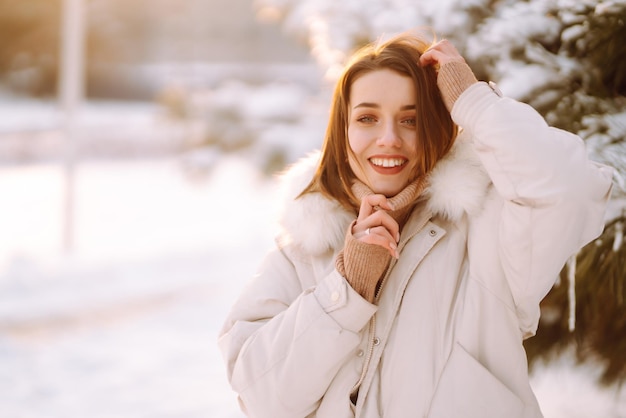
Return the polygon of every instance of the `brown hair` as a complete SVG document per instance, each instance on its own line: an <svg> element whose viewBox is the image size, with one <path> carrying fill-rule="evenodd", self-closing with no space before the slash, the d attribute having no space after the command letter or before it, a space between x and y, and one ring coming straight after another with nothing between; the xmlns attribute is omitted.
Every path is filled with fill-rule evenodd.
<svg viewBox="0 0 626 418"><path fill-rule="evenodd" d="M300 195L317 191L328 197L336 200L343 206L349 209L358 209L358 202L350 189L355 177L348 163L348 154L351 150L347 138L349 97L351 87L357 78L369 72L382 69L390 69L411 78L415 84L416 94L417 147L420 158L414 178L430 171L434 166L451 148L457 133L457 128L444 104L436 82L437 78L436 71L432 66L421 67L419 63L420 56L430 45L418 35L408 32L396 36L384 42L377 42L367 45L356 52L348 63L336 84L332 99L330 116L325 136L320 163L311 182Z"/></svg>

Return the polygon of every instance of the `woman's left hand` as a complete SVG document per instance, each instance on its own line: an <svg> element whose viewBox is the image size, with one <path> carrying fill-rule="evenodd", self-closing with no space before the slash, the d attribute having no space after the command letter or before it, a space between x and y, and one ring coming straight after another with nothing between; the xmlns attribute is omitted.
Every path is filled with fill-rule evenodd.
<svg viewBox="0 0 626 418"><path fill-rule="evenodd" d="M451 112L457 100L464 91L477 81L476 77L459 52L450 42L444 39L428 48L420 57L419 63L422 67L433 66L437 74L437 84L441 92L443 100L447 110Z"/></svg>
<svg viewBox="0 0 626 418"><path fill-rule="evenodd" d="M454 45L449 40L444 39L430 46L420 57L419 62L421 66L425 66L434 65L437 70L441 66L450 62L465 62L464 58L460 54Z"/></svg>

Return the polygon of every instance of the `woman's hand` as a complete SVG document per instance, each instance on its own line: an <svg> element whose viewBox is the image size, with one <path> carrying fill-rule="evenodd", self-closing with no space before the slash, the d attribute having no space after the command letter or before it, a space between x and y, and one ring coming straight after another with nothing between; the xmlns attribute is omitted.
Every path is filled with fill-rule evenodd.
<svg viewBox="0 0 626 418"><path fill-rule="evenodd" d="M420 57L419 62L421 66L426 66L433 65L437 70L445 64L452 62L460 62L465 63L464 59L453 44L447 40L445 38L429 47Z"/></svg>
<svg viewBox="0 0 626 418"><path fill-rule="evenodd" d="M422 54L419 60L419 64L424 67L432 65L437 73L437 84L440 90L445 105L448 111L451 112L457 100L463 92L477 81L476 77L456 48L448 40L443 40L433 45Z"/></svg>
<svg viewBox="0 0 626 418"><path fill-rule="evenodd" d="M378 245L389 250L392 257L398 258L397 246L400 236L398 223L394 220L388 212L394 209L383 194L379 194L369 195L362 199L358 217L356 222L353 227L352 233L354 238L365 243Z"/></svg>

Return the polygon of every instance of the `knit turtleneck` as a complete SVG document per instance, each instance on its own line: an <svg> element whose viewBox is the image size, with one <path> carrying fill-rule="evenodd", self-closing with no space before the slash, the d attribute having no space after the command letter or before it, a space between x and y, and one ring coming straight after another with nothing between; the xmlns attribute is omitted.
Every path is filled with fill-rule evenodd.
<svg viewBox="0 0 626 418"><path fill-rule="evenodd" d="M355 290L369 302L374 302L378 283L390 264L391 256L388 249L375 244L365 243L354 238L352 230L357 221L353 221L347 231L343 249L336 258L336 268L346 279ZM388 199L394 210L389 213L399 225L401 230L417 200L427 185L427 176L422 176L408 185L395 196ZM352 191L356 198L360 201L365 197L374 193L368 186L358 180L353 184Z"/></svg>

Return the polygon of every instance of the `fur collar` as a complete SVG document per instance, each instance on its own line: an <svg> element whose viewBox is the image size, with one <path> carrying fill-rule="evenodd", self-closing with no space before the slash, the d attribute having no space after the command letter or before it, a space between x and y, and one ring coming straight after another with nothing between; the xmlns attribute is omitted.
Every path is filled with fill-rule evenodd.
<svg viewBox="0 0 626 418"><path fill-rule="evenodd" d="M346 227L356 218L354 214L347 211L337 203L317 193L305 195L298 199L294 199L309 183L317 167L320 155L317 151L300 160L281 175L281 190L284 203L279 218L279 223L282 231L279 237L281 244L293 243L305 252L314 255L319 255L327 251L338 248L343 245ZM477 213L482 207L490 180L479 159L471 139L462 131L450 152L437 164L431 173L429 185L424 192L427 202L427 208L435 215L439 215L453 221L458 221L466 214L471 215Z"/></svg>

